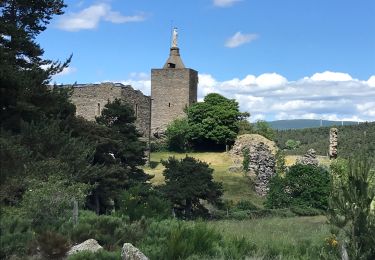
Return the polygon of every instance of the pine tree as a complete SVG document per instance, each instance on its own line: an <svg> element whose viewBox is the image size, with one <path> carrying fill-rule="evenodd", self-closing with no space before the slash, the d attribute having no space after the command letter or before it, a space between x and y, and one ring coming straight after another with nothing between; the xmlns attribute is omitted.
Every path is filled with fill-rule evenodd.
<svg viewBox="0 0 375 260"><path fill-rule="evenodd" d="M330 223L339 229L339 234L343 238L342 245L347 248L350 259L375 259L375 214L374 209L371 209L371 205L374 201L375 197L375 171L371 162L365 157L360 159L349 161L349 168L347 172L348 176L344 176L332 192L331 198L329 203L328 218Z"/></svg>
<svg viewBox="0 0 375 260"><path fill-rule="evenodd" d="M201 205L201 200L205 200L213 204L220 203L220 198L223 192L221 183L214 182L212 177L213 169L209 168L208 164L195 159L187 156L179 161L173 157L170 157L168 161L162 162L165 167L163 174L165 178L165 186L162 187L162 190L166 196L174 205L175 210L177 210L177 215L188 219L194 216L202 216L202 213L206 213L206 209Z"/></svg>
<svg viewBox="0 0 375 260"><path fill-rule="evenodd" d="M4 0L0 2L0 69L0 117L3 127L13 130L19 130L21 120L26 121L38 120L43 117L64 117L74 114L74 107L67 99L67 90L50 90L47 85L50 80L52 75L62 71L69 64L71 57L67 59L64 63L43 59L43 50L35 40L36 36L45 30L47 25L54 15L61 15L65 6L62 0L40 0L36 1L22 0Z"/></svg>

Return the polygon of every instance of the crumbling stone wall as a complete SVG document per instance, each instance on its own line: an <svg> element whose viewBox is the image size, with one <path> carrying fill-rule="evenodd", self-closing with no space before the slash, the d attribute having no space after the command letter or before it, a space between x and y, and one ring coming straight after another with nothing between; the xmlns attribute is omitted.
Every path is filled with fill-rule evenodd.
<svg viewBox="0 0 375 260"><path fill-rule="evenodd" d="M309 149L303 156L297 159L297 163L299 164L310 165L318 166L319 162L316 155L316 151L313 149Z"/></svg>
<svg viewBox="0 0 375 260"><path fill-rule="evenodd" d="M269 183L271 179L275 174L275 165L276 167L275 157L272 153L268 146L263 143L256 144L254 151L249 153L249 172L256 174L255 187L256 193L261 196L267 195L269 188Z"/></svg>
<svg viewBox="0 0 375 260"><path fill-rule="evenodd" d="M256 193L261 196L265 196L269 190L269 182L271 178L275 175L276 171L276 163L275 156L277 149L275 143L262 136L255 134L247 134L238 136L232 149L229 154L231 154L235 164L230 170L236 170L235 166L242 166L241 163L244 155L244 151L246 148L249 152L249 168L245 170L247 175L254 178L255 186Z"/></svg>
<svg viewBox="0 0 375 260"><path fill-rule="evenodd" d="M102 110L107 103L116 99L117 98L123 100L132 106L135 113L136 119L135 123L138 130L144 137L148 137L149 133L150 117L150 97L144 95L140 90L134 90L131 86L118 83L103 83L99 84L88 84L74 85L73 92L71 99L76 106L76 115L81 116L88 120L95 120L95 116L100 116Z"/></svg>
<svg viewBox="0 0 375 260"><path fill-rule="evenodd" d="M197 101L198 72L192 69L167 68L165 69L152 69L151 74L151 86L152 108L152 123L151 128L153 133L157 132L161 132L166 129L167 125L175 119L181 117L185 116L184 109L188 106Z"/></svg>
<svg viewBox="0 0 375 260"><path fill-rule="evenodd" d="M329 146L329 158L332 159L336 159L337 157L338 136L338 129L336 128L332 128L330 129Z"/></svg>

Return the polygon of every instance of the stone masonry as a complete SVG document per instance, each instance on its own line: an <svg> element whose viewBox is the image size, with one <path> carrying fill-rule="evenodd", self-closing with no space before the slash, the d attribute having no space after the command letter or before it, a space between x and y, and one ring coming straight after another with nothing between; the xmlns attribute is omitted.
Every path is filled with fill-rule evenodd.
<svg viewBox="0 0 375 260"><path fill-rule="evenodd" d="M337 138L338 140L338 129L336 128L332 128L330 129L329 144L329 158L332 159L336 159L337 157L337 149L338 143Z"/></svg>
<svg viewBox="0 0 375 260"><path fill-rule="evenodd" d="M197 91L198 75L197 71L190 69L168 68L163 69L152 69L151 78L151 83L152 87L151 91L152 103L152 127L151 125L152 132L157 132L165 130L168 124L177 118L185 116L184 109L197 101Z"/></svg>
<svg viewBox="0 0 375 260"><path fill-rule="evenodd" d="M141 135L147 138L149 134L150 116L150 97L144 95L140 90L134 90L131 86L118 83L102 83L100 84L85 84L73 86L72 102L76 105L76 112L77 116L81 116L88 120L95 120L95 116L100 116L102 110L107 103L116 99L116 98L121 99L127 103L133 108L136 118L136 126Z"/></svg>
<svg viewBox="0 0 375 260"><path fill-rule="evenodd" d="M181 59L179 49L177 45L177 29L174 27L172 43L170 50L170 55L162 69L151 69L151 97L144 95L140 90L135 90L130 86L126 86L119 83L83 84L73 86L72 102L76 105L76 114L83 117L88 120L95 120L95 117L100 116L102 110L107 103L117 98L123 100L132 106L136 117L136 127L143 137L148 137L150 132L156 136L162 136L168 124L177 118L185 116L184 109L197 101L198 72L192 69L186 68Z"/></svg>

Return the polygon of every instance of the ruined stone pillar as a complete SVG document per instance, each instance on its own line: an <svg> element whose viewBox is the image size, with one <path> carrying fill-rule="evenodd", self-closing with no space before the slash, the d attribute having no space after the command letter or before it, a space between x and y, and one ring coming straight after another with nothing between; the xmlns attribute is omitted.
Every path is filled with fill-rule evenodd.
<svg viewBox="0 0 375 260"><path fill-rule="evenodd" d="M337 157L337 147L338 143L337 139L338 129L336 128L332 128L330 129L329 146L329 158L332 159L336 159Z"/></svg>

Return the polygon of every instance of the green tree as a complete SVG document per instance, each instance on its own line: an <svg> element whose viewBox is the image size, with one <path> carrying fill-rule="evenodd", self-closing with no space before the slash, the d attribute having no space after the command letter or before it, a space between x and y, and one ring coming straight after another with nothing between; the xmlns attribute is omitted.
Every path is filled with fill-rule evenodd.
<svg viewBox="0 0 375 260"><path fill-rule="evenodd" d="M190 139L195 146L198 147L202 146L206 148L211 146L223 147L227 144L233 143L239 131L238 121L242 120L249 116L249 113L240 113L238 104L235 100L226 98L216 93L211 93L206 96L203 102L195 103L187 109L187 115L190 128Z"/></svg>
<svg viewBox="0 0 375 260"><path fill-rule="evenodd" d="M285 147L289 150L293 150L299 147L301 142L299 141L294 140L292 139L288 139L285 143Z"/></svg>
<svg viewBox="0 0 375 260"><path fill-rule="evenodd" d="M220 198L223 193L223 191L221 183L214 182L212 177L213 169L209 168L208 164L195 159L187 156L179 161L173 157L171 157L166 161L162 162L165 167L163 174L165 178L165 185L161 188L167 198L172 202L177 213L180 216L188 219L206 212L205 208L201 204L200 200L205 200L211 203L216 204L220 202Z"/></svg>
<svg viewBox="0 0 375 260"><path fill-rule="evenodd" d="M348 168L344 167L342 163L340 167L335 167L335 170L339 177L335 179L336 187L332 192L329 203L328 216L329 222L339 230L339 238L342 237L342 244L346 247L350 259L366 259L370 260L375 258L375 250L374 246L375 242L375 211L371 207L375 199L375 176L374 163L365 157L359 159L350 161Z"/></svg>
<svg viewBox="0 0 375 260"><path fill-rule="evenodd" d="M168 125L166 132L168 149L171 151L182 152L182 151L186 151L190 148L189 137L189 133L190 129L189 124L187 118L177 118L179 119L175 119L172 123Z"/></svg>
<svg viewBox="0 0 375 260"><path fill-rule="evenodd" d="M252 125L247 119L241 119L243 120L239 120L237 123L239 131L238 130L238 135L249 134L255 133Z"/></svg>
<svg viewBox="0 0 375 260"><path fill-rule="evenodd" d="M260 120L255 123L255 131L256 133L265 137L270 140L274 140L275 136L275 132L266 121L265 121Z"/></svg>
<svg viewBox="0 0 375 260"><path fill-rule="evenodd" d="M303 207L321 209L326 209L328 205L328 199L331 188L331 184L328 171L321 167L317 167L312 165L304 165L299 164L291 166L284 178L278 174L271 179L270 189L265 205L270 208L275 208L291 206Z"/></svg>
<svg viewBox="0 0 375 260"><path fill-rule="evenodd" d="M85 138L95 145L95 150L92 163L98 170L82 176L81 181L94 185L90 200L89 206L98 213L104 213L112 208L117 206L116 199L124 190L137 185L143 185L144 189L149 189L147 182L152 177L145 173L139 166L145 163L144 155L145 147L145 143L139 140L139 135L134 124L135 119L133 110L128 104L117 99L105 105L100 117L96 118L98 124L80 119L75 119L70 122L70 128L73 129L73 136Z"/></svg>
<svg viewBox="0 0 375 260"><path fill-rule="evenodd" d="M70 115L74 115L75 109L68 99L68 90L64 89L57 89L51 90L47 85L53 75L63 70L70 63L70 58L63 63L43 59L43 49L35 42L35 38L43 31L45 30L47 25L54 15L62 15L62 10L65 6L62 0L42 0L38 1L18 0L5 0L0 3L0 105L0 119L2 123L2 127L17 131L19 130L21 121L31 121L40 120L45 117L60 118L64 118Z"/></svg>

